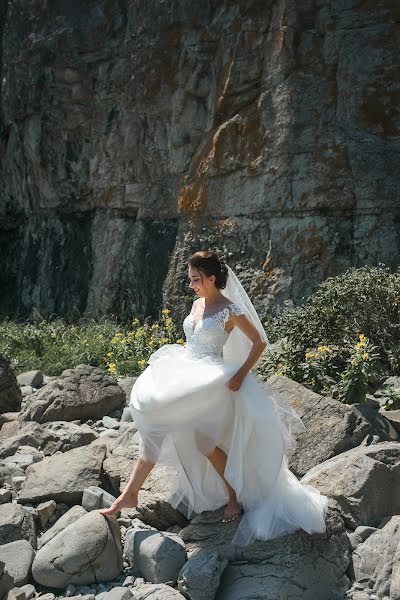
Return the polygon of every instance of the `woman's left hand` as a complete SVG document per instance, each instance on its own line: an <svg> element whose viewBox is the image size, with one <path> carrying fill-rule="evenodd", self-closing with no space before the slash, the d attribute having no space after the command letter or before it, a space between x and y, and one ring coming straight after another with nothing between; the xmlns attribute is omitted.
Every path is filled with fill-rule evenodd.
<svg viewBox="0 0 400 600"><path fill-rule="evenodd" d="M244 378L241 374L237 373L228 381L228 388L232 391L238 391L240 388L243 382Z"/></svg>

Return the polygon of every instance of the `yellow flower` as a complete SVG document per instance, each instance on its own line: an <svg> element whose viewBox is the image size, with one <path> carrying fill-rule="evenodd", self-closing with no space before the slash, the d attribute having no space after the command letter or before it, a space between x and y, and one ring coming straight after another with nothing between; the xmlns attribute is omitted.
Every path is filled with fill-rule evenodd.
<svg viewBox="0 0 400 600"><path fill-rule="evenodd" d="M185 340L181 338L180 338L176 340L176 343L179 344L183 345L185 342Z"/></svg>
<svg viewBox="0 0 400 600"><path fill-rule="evenodd" d="M166 308L162 310L162 314L165 315L166 315L170 314L170 310Z"/></svg>
<svg viewBox="0 0 400 600"><path fill-rule="evenodd" d="M162 344L164 344L168 343L168 338L163 337L160 339L160 343Z"/></svg>
<svg viewBox="0 0 400 600"><path fill-rule="evenodd" d="M359 337L360 340L363 341L366 339L364 334L360 334Z"/></svg>
<svg viewBox="0 0 400 600"><path fill-rule="evenodd" d="M324 345L326 346L322 345L324 346L319 346L317 349L318 352L323 353L327 353L331 352L331 350L328 346Z"/></svg>
<svg viewBox="0 0 400 600"><path fill-rule="evenodd" d="M314 353L312 352L308 352L305 354L305 358L308 359L312 358L314 357Z"/></svg>
<svg viewBox="0 0 400 600"><path fill-rule="evenodd" d="M139 325L140 322L138 318L134 318L136 319L133 319L132 324L135 325Z"/></svg>
<svg viewBox="0 0 400 600"><path fill-rule="evenodd" d="M369 354L368 353L364 353L362 356L363 359L367 361L368 361L369 357Z"/></svg>
<svg viewBox="0 0 400 600"><path fill-rule="evenodd" d="M138 365L141 367L145 366L147 361L143 359L139 359L141 360L138 360Z"/></svg>
<svg viewBox="0 0 400 600"><path fill-rule="evenodd" d="M159 325L155 323L155 325L154 323L151 327L152 330L158 329Z"/></svg>
<svg viewBox="0 0 400 600"><path fill-rule="evenodd" d="M351 363L353 366L357 364L357 362L354 358L353 360L352 358Z"/></svg>
<svg viewBox="0 0 400 600"><path fill-rule="evenodd" d="M108 365L108 369L107 369L110 374L114 374L117 370L117 365L114 363L109 363Z"/></svg>
<svg viewBox="0 0 400 600"><path fill-rule="evenodd" d="M361 341L356 344L356 348L357 352L362 352L364 347L365 347L366 343L363 341Z"/></svg>
<svg viewBox="0 0 400 600"><path fill-rule="evenodd" d="M278 370L276 372L275 370L275 375L280 376L284 375L283 374L282 371Z"/></svg>
<svg viewBox="0 0 400 600"><path fill-rule="evenodd" d="M112 352L108 352L107 355L109 357L111 357L115 354Z"/></svg>

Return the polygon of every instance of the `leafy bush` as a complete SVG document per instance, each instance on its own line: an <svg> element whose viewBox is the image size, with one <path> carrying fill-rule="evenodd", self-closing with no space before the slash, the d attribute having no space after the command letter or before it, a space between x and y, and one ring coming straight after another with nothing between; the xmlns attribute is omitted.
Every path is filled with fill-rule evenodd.
<svg viewBox="0 0 400 600"><path fill-rule="evenodd" d="M267 329L271 341L275 343L271 352L266 353L259 367L260 374L266 378L273 373L283 374L308 386L316 392L331 395L347 403L363 401L366 393L373 390L385 376L400 373L400 269L393 273L383 266L350 269L341 276L325 280L304 305L285 311L274 319Z"/></svg>
<svg viewBox="0 0 400 600"><path fill-rule="evenodd" d="M39 369L48 375L58 375L64 370L82 363L93 365L106 370L112 375L117 376L138 374L144 369L150 354L166 343L184 343L183 339L178 337L177 329L174 324L168 309L162 309L160 322L151 324L145 323L141 325L138 317L127 323L119 323L114 317L97 322L91 319L72 324L65 323L62 319L42 320L35 323L20 324L7 320L0 323L0 353L7 358L17 373L32 369Z"/></svg>

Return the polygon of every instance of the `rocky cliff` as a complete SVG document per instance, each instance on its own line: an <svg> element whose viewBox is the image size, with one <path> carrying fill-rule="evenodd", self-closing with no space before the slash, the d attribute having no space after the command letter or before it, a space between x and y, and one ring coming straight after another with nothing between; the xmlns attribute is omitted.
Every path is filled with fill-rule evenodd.
<svg viewBox="0 0 400 600"><path fill-rule="evenodd" d="M83 3L73 0L1 0L0 231L0 313L29 316L34 306L42 313L129 314L137 309L155 316L162 302L179 306L186 291L186 260L195 249L215 247L224 251L262 311L290 299L298 301L327 276L338 274L350 266L382 262L397 266L400 247L399 224L400 213L398 164L400 112L400 8L396 0L195 0L88 0Z"/></svg>

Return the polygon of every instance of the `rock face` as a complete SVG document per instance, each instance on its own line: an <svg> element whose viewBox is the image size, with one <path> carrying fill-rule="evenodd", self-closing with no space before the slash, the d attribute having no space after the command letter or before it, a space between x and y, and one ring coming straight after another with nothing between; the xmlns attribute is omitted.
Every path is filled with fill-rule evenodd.
<svg viewBox="0 0 400 600"><path fill-rule="evenodd" d="M16 377L9 363L4 357L0 356L0 413L3 413L11 411L15 411L19 409L21 403L22 395L19 386L18 386Z"/></svg>
<svg viewBox="0 0 400 600"><path fill-rule="evenodd" d="M43 313L71 314L75 310L89 314L145 312L156 315L161 299L183 310L187 258L195 248L215 246L232 253L231 264L241 265L244 282L260 310L289 298L296 300L311 292L316 283L353 265L382 262L390 266L398 265L399 181L397 163L399 134L398 89L392 85L398 78L399 9L395 2L308 2L250 1L210 3L206 0L144 3L97 0L89 3L38 3L19 1L0 3L1 18L0 211L0 312L30 315L34 305Z"/></svg>
<svg viewBox="0 0 400 600"><path fill-rule="evenodd" d="M118 576L122 570L122 552L119 527L115 518L106 518L98 512L94 511L83 516L68 526L45 544L37 553L32 566L32 575L39 584L56 588L64 588L69 584L83 584L111 580Z"/></svg>
<svg viewBox="0 0 400 600"><path fill-rule="evenodd" d="M276 598L288 598L292 600L315 599L343 600L344 594L348 586L348 579L345 573L349 565L351 554L350 544L345 531L343 521L337 508L330 504L326 517L327 530L325 534L309 535L302 531L298 531L290 535L264 542L258 541L246 547L234 546L230 543L237 526L235 522L226 524L220 523L222 513L204 513L192 520L191 524L180 532L190 556L202 551L218 552L220 558L230 561L222 575L220 584L215 600L241 600L245 598L261 598L265 600L276 600Z"/></svg>
<svg viewBox="0 0 400 600"><path fill-rule="evenodd" d="M48 383L30 397L30 402L19 415L19 419L23 421L35 421L41 423L59 420L68 421L94 419L99 419L108 413L125 404L125 393L112 378L100 369L87 365L78 365L76 368L64 370L60 377Z"/></svg>
<svg viewBox="0 0 400 600"><path fill-rule="evenodd" d="M313 468L301 479L302 483L312 485L319 489L321 493L335 499L339 506L346 525L352 529L362 525L368 525L376 527L384 517L400 513L400 444L395 442L383 442L367 447L355 448L332 458Z"/></svg>

